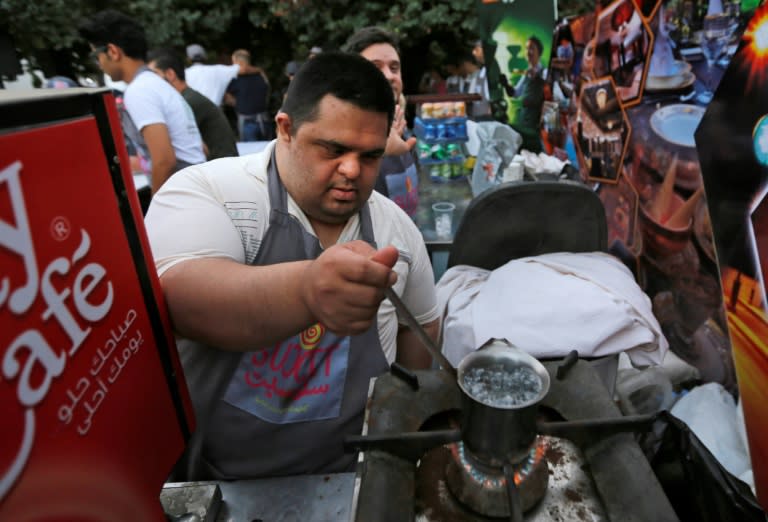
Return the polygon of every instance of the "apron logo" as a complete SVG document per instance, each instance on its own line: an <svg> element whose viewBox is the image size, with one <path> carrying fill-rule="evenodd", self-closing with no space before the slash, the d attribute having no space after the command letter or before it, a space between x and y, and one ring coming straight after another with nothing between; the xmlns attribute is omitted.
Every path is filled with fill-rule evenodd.
<svg viewBox="0 0 768 522"><path fill-rule="evenodd" d="M268 422L285 423L336 418L339 414L346 377L350 339L346 336L339 337L318 323L297 334L270 347L252 352L243 357L224 396L225 401Z"/></svg>
<svg viewBox="0 0 768 522"><path fill-rule="evenodd" d="M318 323L300 333L300 343L303 350L311 350L315 349L325 333L325 328L322 324Z"/></svg>

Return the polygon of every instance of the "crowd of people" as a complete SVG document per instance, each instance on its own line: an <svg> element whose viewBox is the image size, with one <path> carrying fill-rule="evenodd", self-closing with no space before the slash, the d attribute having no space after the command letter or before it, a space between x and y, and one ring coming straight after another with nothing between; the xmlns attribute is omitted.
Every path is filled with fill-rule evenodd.
<svg viewBox="0 0 768 522"><path fill-rule="evenodd" d="M237 142L264 141L274 139L274 126L269 114L270 83L263 69L251 64L250 53L244 49L233 51L231 65L207 64L207 53L200 44L192 44L186 47L186 58L172 48L148 49L144 28L137 21L118 11L105 9L84 21L79 28L81 36L91 45L93 59L114 84L121 82L125 84L118 104L123 129L134 170L144 172L149 176L153 194L175 172L187 166L214 159L238 155ZM237 120L235 127L226 116L225 105L233 107Z"/></svg>
<svg viewBox="0 0 768 522"><path fill-rule="evenodd" d="M231 55L231 64L208 64L206 50L199 44L187 45L185 57L173 49L147 49L144 31L140 24L118 11L106 10L93 17L81 26L81 35L92 45L94 58L100 67L113 81L138 82L127 87L119 104L128 146L135 169L150 175L153 193L174 172L188 165L238 154L237 142L268 141L275 138L274 110L270 108L272 86L264 70L253 64L249 50L237 49ZM541 63L543 44L532 35L525 44L527 67L524 71L508 71L516 75L516 85L510 84L506 74L500 71L495 58L486 66L484 47L488 45L481 40L475 41L464 50L451 54L441 66L428 68L418 88L422 93L445 94L460 93L476 95L476 99L467 104L467 116L476 121L497 120L507 123L523 137L523 148L538 154L543 148L539 133L543 103L547 95L546 72ZM392 134L400 139L390 139L376 187L377 191L395 200L409 215L414 216L418 199L418 178L413 150L415 138L409 137L404 117L406 105L403 89L399 45L394 35L374 26L353 34L342 50L362 54L377 65L391 84L396 97L396 116ZM558 48L550 76L560 81L568 76L573 60L573 46L565 40ZM288 84L304 62L290 60L283 70ZM503 95L519 100L513 121L507 121L507 103ZM172 89L153 89L157 79L144 76L145 71L153 72L169 83ZM313 46L305 62L323 53L322 47ZM184 103L190 108L195 129L187 115L181 118L174 115L186 109ZM276 98L284 102L287 88ZM174 89L184 101L170 93Z"/></svg>

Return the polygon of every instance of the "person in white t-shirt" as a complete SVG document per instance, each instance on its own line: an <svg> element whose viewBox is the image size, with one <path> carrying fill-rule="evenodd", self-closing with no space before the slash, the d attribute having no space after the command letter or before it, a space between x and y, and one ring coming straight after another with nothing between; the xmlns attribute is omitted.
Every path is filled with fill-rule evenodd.
<svg viewBox="0 0 768 522"><path fill-rule="evenodd" d="M101 69L114 81L124 81L128 85L124 93L124 105L130 120L123 125L126 136L138 147L142 148L151 162L151 185L153 195L173 173L184 167L206 161L201 136L195 122L191 108L176 90L146 67L145 60L147 45L144 29L140 24L123 13L113 10L105 10L84 21L79 28L80 33L90 44L93 56Z"/></svg>
<svg viewBox="0 0 768 522"><path fill-rule="evenodd" d="M206 96L217 106L221 106L227 89L231 81L241 75L257 74L264 75L264 71L259 67L249 64L245 64L236 62L230 65L219 64L209 65L205 64L206 51L200 44L192 44L186 47L187 56L192 64L185 69L185 75L188 86Z"/></svg>
<svg viewBox="0 0 768 522"><path fill-rule="evenodd" d="M395 361L413 369L430 368L431 357L383 293L390 286L434 339L439 327L433 272L421 234L409 217L392 201L373 190L396 110L390 84L373 63L352 53L323 52L305 64L291 82L283 105L276 117L277 137L262 153L234 158L224 158L185 169L169 181L152 200L145 222L161 285L178 338L177 342L198 425L173 480L243 479L281 475L349 471L355 467L357 455L343 453L344 436L361 432L370 379L382 374Z"/></svg>
<svg viewBox="0 0 768 522"><path fill-rule="evenodd" d="M240 66L237 62L230 65L217 64L213 65L205 65L206 52L204 48L198 44L192 44L186 47L187 56L192 64L185 69L185 76L188 85L208 98L217 106L221 106L227 87L240 73Z"/></svg>

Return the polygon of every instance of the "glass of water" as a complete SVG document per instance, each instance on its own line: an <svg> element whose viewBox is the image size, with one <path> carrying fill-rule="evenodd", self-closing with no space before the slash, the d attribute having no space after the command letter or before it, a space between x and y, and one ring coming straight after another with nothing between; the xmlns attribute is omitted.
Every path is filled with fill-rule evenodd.
<svg viewBox="0 0 768 522"><path fill-rule="evenodd" d="M452 238L452 225L453 215L455 208L455 204L450 202L437 202L432 205L432 208L435 220L435 228L438 239L446 240Z"/></svg>
<svg viewBox="0 0 768 522"><path fill-rule="evenodd" d="M720 13L715 15L709 15L704 18L699 40L700 47L706 60L706 71L704 80L705 90L700 93L697 97L697 101L703 104L709 103L712 99L714 94L712 89L711 80L713 73L713 68L717 62L726 51L730 34L730 27L731 21L728 15Z"/></svg>
<svg viewBox="0 0 768 522"><path fill-rule="evenodd" d="M738 1L724 2L724 12L728 19L728 25L727 32L728 32L726 48L718 62L721 67L727 67L736 51L741 34L740 28L741 26L741 7Z"/></svg>

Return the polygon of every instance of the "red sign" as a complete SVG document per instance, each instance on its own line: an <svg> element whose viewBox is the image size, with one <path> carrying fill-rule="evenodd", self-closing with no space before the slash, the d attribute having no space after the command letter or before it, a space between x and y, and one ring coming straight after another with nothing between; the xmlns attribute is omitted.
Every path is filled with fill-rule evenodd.
<svg viewBox="0 0 768 522"><path fill-rule="evenodd" d="M23 130L5 129L0 136L0 366L0 520L166 520L158 499L164 481L182 451L189 431L187 390L172 376L181 374L149 254L131 176L118 165L128 165L124 150L111 95L89 94L96 114L83 115L68 121L43 123ZM119 148L110 139L117 135Z"/></svg>

